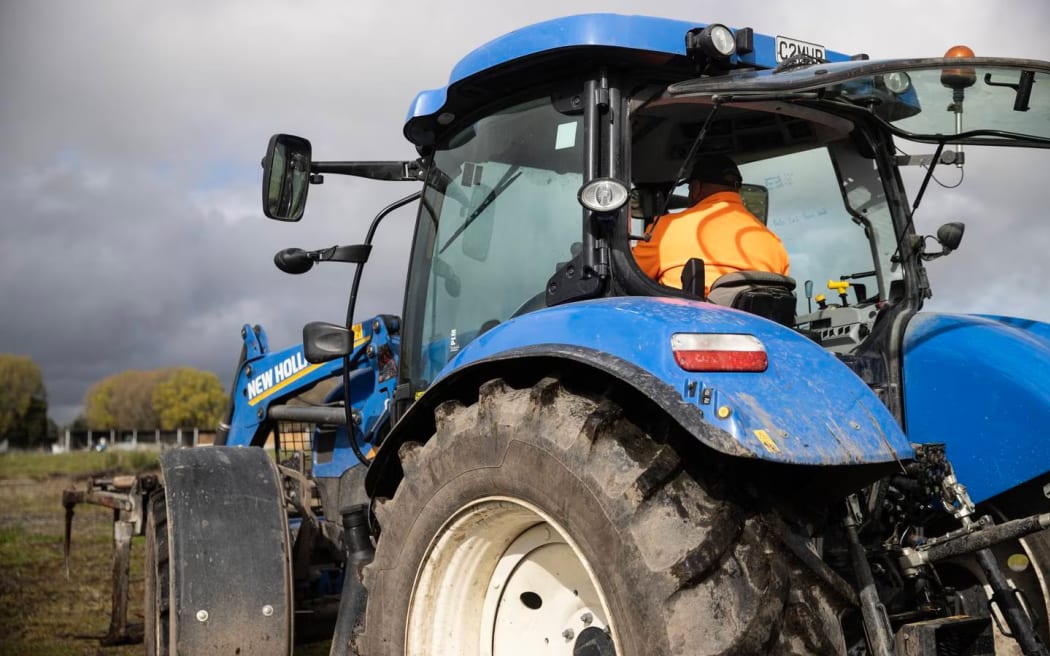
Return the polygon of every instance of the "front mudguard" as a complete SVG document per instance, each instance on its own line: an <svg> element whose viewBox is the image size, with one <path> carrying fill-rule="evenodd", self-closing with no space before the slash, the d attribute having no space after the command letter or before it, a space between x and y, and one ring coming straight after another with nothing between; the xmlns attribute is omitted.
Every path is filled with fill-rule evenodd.
<svg viewBox="0 0 1050 656"><path fill-rule="evenodd" d="M289 535L282 483L276 467L264 450L255 448L205 447L165 451L160 457L167 515L168 551L171 581L170 620L178 653L229 653L286 655L291 653L293 606Z"/></svg>

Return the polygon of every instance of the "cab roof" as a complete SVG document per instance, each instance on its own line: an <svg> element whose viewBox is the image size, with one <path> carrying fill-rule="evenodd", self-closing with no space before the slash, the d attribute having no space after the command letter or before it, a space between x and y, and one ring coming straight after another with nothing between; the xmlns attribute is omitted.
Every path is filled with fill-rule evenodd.
<svg viewBox="0 0 1050 656"><path fill-rule="evenodd" d="M583 14L555 19L527 26L492 40L466 55L453 69L447 86L420 92L409 107L404 131L406 138L418 146L430 145L442 125L455 120L455 116L482 104L490 99L564 73L567 67L600 58L603 62L625 65L652 75L654 81L674 82L696 76L695 64L686 55L685 36L690 29L706 27L710 24L646 16L609 14ZM730 67L772 68L777 66L774 36L754 34L752 53L731 56ZM825 49L827 61L847 61L850 56ZM735 33L741 28L729 28Z"/></svg>

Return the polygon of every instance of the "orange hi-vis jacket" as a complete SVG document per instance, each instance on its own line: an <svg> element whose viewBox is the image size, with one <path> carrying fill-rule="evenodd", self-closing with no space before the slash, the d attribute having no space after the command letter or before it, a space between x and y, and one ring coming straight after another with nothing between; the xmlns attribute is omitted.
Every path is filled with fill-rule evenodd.
<svg viewBox="0 0 1050 656"><path fill-rule="evenodd" d="M650 241L637 243L633 252L640 267L648 276L669 287L682 288L681 276L685 265L691 257L703 259L705 266L705 298L713 281L725 274L740 271L760 271L788 275L789 271L788 255L780 239L745 208L739 193L732 191L723 191L708 196L689 209L676 214L663 215L656 223Z"/></svg>

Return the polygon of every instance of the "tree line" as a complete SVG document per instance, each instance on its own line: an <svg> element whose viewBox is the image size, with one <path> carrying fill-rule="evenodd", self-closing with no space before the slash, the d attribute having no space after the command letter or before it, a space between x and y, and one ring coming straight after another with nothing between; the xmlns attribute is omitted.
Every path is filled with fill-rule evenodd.
<svg viewBox="0 0 1050 656"><path fill-rule="evenodd" d="M77 421L87 428L98 429L150 429L173 430L179 428L215 428L222 419L226 404L227 397L218 378L214 373L186 367L146 371L130 370L111 375L93 384L85 394L83 416Z"/></svg>
<svg viewBox="0 0 1050 656"><path fill-rule="evenodd" d="M92 384L84 395L82 412L73 423L73 429L122 430L174 430L178 428L214 429L222 419L228 399L218 378L214 373L187 367L178 367L147 371L129 370L110 375ZM6 440L10 446L17 448L34 448L56 440L58 427L48 417L47 394L40 369L30 356L5 353L0 353L0 442Z"/></svg>
<svg viewBox="0 0 1050 656"><path fill-rule="evenodd" d="M30 448L41 445L53 440L57 434L57 428L49 419L47 413L47 396L41 371L32 358L26 355L0 354L0 443L5 441L11 446L17 448Z"/></svg>

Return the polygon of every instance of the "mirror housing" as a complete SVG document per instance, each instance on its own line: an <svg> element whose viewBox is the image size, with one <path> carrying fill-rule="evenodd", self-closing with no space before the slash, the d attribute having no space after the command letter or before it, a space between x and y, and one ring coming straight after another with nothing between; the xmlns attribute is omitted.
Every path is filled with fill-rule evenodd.
<svg viewBox="0 0 1050 656"><path fill-rule="evenodd" d="M307 361L313 364L318 364L326 362L348 355L353 352L354 336L352 331L342 325L325 322L310 322L303 327L303 341L304 355Z"/></svg>
<svg viewBox="0 0 1050 656"><path fill-rule="evenodd" d="M293 135L277 134L270 138L265 158L263 160L262 200L264 214L269 218L284 221L299 221L303 215L310 182L311 154L311 144L307 139Z"/></svg>
<svg viewBox="0 0 1050 656"><path fill-rule="evenodd" d="M766 225L768 220L768 203L769 195L767 187L761 185L746 183L742 183L739 190L745 208L761 221L762 225Z"/></svg>
<svg viewBox="0 0 1050 656"><path fill-rule="evenodd" d="M950 222L942 225L938 230L935 238L942 247L941 253L926 253L924 245L925 241L931 237L917 237L919 241L920 257L925 261L929 261L947 255L955 250L960 244L964 231L965 225L960 222Z"/></svg>
<svg viewBox="0 0 1050 656"><path fill-rule="evenodd" d="M942 246L944 250L944 254L956 250L959 246L964 233L965 225L960 222L950 222L944 224L938 228L936 236L937 240Z"/></svg>

